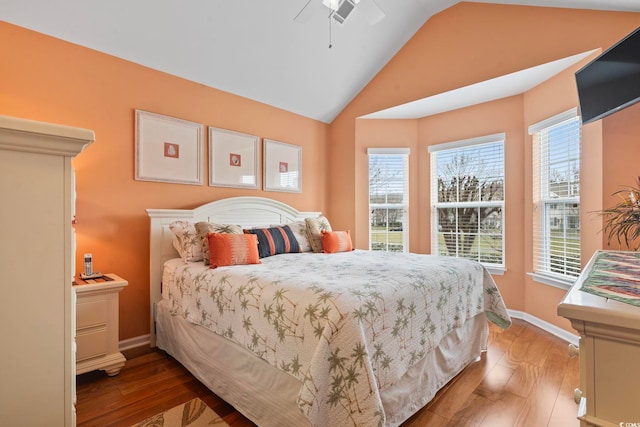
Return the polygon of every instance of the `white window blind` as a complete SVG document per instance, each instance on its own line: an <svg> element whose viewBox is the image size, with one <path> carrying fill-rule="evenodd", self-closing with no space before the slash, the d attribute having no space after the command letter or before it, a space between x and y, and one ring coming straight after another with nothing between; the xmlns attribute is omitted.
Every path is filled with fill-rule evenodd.
<svg viewBox="0 0 640 427"><path fill-rule="evenodd" d="M504 268L504 147L505 133L430 146L431 162L432 226L432 252L436 254L468 258L478 261L488 266Z"/></svg>
<svg viewBox="0 0 640 427"><path fill-rule="evenodd" d="M533 240L534 274L567 283L572 283L581 272L580 231L580 124L575 108L533 125L529 129L529 133L533 135L533 204L534 208L533 223Z"/></svg>
<svg viewBox="0 0 640 427"><path fill-rule="evenodd" d="M369 246L371 250L394 251L408 251L408 163L409 149L397 148L369 148L368 152L369 160L369 211L370 215L369 222Z"/></svg>

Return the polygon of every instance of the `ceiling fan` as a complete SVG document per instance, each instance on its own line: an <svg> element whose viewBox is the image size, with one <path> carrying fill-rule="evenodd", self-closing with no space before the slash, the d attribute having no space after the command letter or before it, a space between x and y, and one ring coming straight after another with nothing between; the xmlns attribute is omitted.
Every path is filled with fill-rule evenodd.
<svg viewBox="0 0 640 427"><path fill-rule="evenodd" d="M384 18L385 14L375 0L308 0L304 7L298 13L294 18L294 22L301 23L307 23L313 16L325 14L329 18L338 23L343 24L347 17L357 8L358 12L363 14L367 22L372 25Z"/></svg>

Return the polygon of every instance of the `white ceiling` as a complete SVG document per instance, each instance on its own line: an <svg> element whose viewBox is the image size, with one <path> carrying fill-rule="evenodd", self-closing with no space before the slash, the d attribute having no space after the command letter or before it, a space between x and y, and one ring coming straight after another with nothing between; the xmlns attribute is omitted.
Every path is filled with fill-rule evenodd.
<svg viewBox="0 0 640 427"><path fill-rule="evenodd" d="M0 19L21 26L177 76L327 123L331 122L340 112L432 15L455 4L458 0L361 0L343 25L329 23L328 10L319 4L321 0L10 0L0 0ZM640 12L640 0L495 0L491 3L630 11ZM297 23L292 20L308 1L312 2L316 12L307 23ZM375 2L385 13L385 18L373 25L367 20L374 5L367 2ZM455 105L459 91L452 91L447 99ZM418 114L405 106L405 114ZM472 87L461 93L467 97ZM480 87L485 94L488 86Z"/></svg>

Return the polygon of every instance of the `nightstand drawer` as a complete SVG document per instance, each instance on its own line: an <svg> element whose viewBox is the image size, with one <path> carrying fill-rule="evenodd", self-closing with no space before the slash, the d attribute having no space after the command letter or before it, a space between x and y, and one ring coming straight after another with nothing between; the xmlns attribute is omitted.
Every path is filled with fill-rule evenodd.
<svg viewBox="0 0 640 427"><path fill-rule="evenodd" d="M77 362L91 358L104 355L107 353L107 330L105 329L84 333L83 333L76 336L77 348L76 360Z"/></svg>
<svg viewBox="0 0 640 427"><path fill-rule="evenodd" d="M119 350L119 292L128 285L127 281L114 274L109 273L98 279L88 280L76 279L73 286L77 297L76 304L76 374L78 375L98 369L105 371L110 376L118 375L126 360Z"/></svg>
<svg viewBox="0 0 640 427"><path fill-rule="evenodd" d="M100 300L85 302L79 302L76 307L76 330L80 330L85 328L103 325L107 323L107 313L108 307L107 300Z"/></svg>

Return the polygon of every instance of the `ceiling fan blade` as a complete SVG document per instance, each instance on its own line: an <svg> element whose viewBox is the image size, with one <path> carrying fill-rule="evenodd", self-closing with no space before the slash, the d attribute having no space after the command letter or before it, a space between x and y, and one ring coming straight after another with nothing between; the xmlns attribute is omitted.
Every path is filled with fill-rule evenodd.
<svg viewBox="0 0 640 427"><path fill-rule="evenodd" d="M308 0L304 6L293 19L294 22L299 23L305 23L309 22L314 15L315 15L317 10L318 10L317 5L321 5L320 0Z"/></svg>
<svg viewBox="0 0 640 427"><path fill-rule="evenodd" d="M361 0L357 6L361 11L366 20L370 25L374 25L385 17L385 13L376 2L375 0Z"/></svg>

